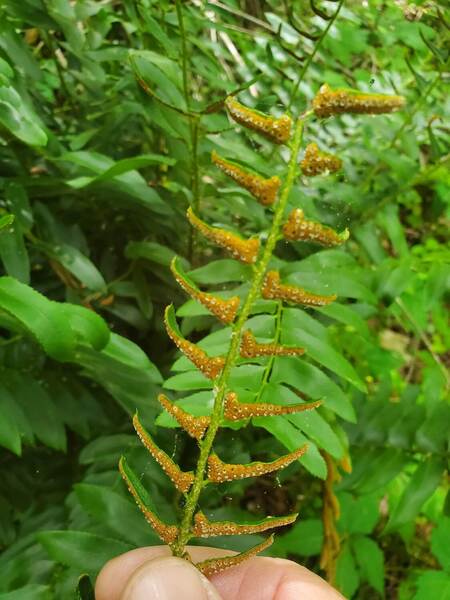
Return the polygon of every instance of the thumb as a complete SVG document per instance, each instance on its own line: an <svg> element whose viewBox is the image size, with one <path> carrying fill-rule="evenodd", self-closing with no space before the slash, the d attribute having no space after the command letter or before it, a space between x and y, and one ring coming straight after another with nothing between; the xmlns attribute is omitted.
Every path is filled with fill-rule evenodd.
<svg viewBox="0 0 450 600"><path fill-rule="evenodd" d="M163 557L146 562L135 571L122 593L121 600L181 600L222 600L216 590L212 585L192 564L185 560L173 557Z"/></svg>

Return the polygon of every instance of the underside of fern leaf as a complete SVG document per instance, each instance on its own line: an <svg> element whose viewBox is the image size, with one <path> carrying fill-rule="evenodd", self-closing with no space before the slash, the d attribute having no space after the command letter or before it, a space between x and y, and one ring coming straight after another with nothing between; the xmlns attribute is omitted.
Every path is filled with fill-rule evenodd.
<svg viewBox="0 0 450 600"><path fill-rule="evenodd" d="M280 344L278 339L259 341L247 322L255 304L260 298L275 301L281 312L285 303L321 307L336 301L336 294L321 295L283 280L283 274L272 268L271 262L274 257L278 240L284 239L290 242L309 242L328 247L344 244L349 235L348 231L337 232L325 225L307 218L302 207L296 206L287 214L293 186L299 176L313 176L337 171L342 167L340 159L319 149L315 143L308 144L302 160L300 156L305 125L310 117L327 117L346 112L374 114L396 110L403 105L402 97L364 94L351 90L333 90L323 85L313 102L311 109L294 119L289 115L271 117L242 105L233 97L227 98L225 105L231 118L240 125L276 144L289 146L290 159L277 175L267 178L213 152L212 161L220 170L244 188L265 207L272 220L268 233L246 238L230 230L208 224L191 209L187 210L189 221L207 240L230 254L233 259L250 266L252 274L246 295L223 297L215 292L202 292L181 267L181 261L174 259L171 265L172 273L180 286L192 299L198 302L229 329L227 352L219 356L210 356L202 347L188 340L181 334L172 304L165 311L165 324L168 335L178 348L212 384L213 409L209 416L194 416L162 393L158 398L164 409L188 435L195 439L199 448L195 472L182 470L157 444L135 415L133 422L141 441L166 473L181 496L179 522L175 524L164 523L140 481L122 457L120 471L132 495L147 520L176 556L188 558L185 548L191 538L258 533L292 523L298 515L268 516L256 522L243 523L210 520L200 508L202 490L207 486L265 474L281 469L302 458L308 450L306 445L268 462L254 461L247 464L225 463L216 453L214 447L218 429L240 420L244 426L255 417L291 418L297 413L318 408L322 400L284 404L274 397L272 402L261 402L259 395L254 402L242 402L233 388L231 374L236 366L264 356L268 360L301 360L305 348ZM268 547L274 538L270 536L250 550L233 556L205 561L196 565L204 574L209 575L238 564Z"/></svg>

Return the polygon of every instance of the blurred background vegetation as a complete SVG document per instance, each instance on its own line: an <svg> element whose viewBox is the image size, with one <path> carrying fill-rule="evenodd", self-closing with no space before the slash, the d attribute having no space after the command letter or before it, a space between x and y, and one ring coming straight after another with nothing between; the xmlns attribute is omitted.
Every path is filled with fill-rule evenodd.
<svg viewBox="0 0 450 600"><path fill-rule="evenodd" d="M450 498L448 490L450 328L447 320L450 282L449 201L448 50L449 13L444 3L396 1L195 0L176 4L167 0L0 0L0 517L0 600L73 598L80 573L95 575L107 559L134 546L158 543L119 481L116 462L123 451L131 455L163 513L176 510L168 481L133 436L129 417L137 409L163 445L189 464L193 448L161 417L156 431L157 395L176 355L163 330L162 311L173 300L186 335L215 334L215 322L180 293L167 268L176 252L199 285L226 287L230 281L245 282L246 272L191 236L184 214L190 203L210 222L238 225L244 233L265 229L268 217L240 189L225 187L210 165L210 150L236 155L270 173L267 146L256 147L248 135L237 136L220 107L226 94L240 89L239 99L262 110L302 112L322 84L405 95L408 107L396 115L313 121L307 131L311 139L339 154L345 163L341 174L298 182L302 206L309 215L352 234L344 249L317 252L305 244L283 249L289 279L315 291L336 290L340 303L323 309L300 311L289 342L308 347L307 371L282 373L291 387L328 398L318 417L288 424L279 432L264 426L244 429L233 440L233 462L273 452L307 439L315 450L302 467L292 466L277 477L229 484L224 494L210 493L204 502L223 519L246 513L283 514L296 507L301 518L290 530L280 533L271 553L298 561L333 581L348 598L450 599ZM183 363L164 386L182 394L196 388ZM242 540L218 540L214 543L238 549Z"/></svg>

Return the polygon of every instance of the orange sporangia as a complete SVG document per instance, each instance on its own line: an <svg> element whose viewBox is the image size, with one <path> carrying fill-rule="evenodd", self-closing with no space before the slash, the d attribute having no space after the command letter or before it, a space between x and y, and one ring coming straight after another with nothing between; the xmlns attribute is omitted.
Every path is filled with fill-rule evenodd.
<svg viewBox="0 0 450 600"><path fill-rule="evenodd" d="M214 453L209 456L208 461L208 479L212 482L219 483L241 479L249 477L257 477L286 467L299 458L306 452L307 446L305 445L300 448L273 461L269 462L254 461L248 464L233 464L225 463Z"/></svg>
<svg viewBox="0 0 450 600"><path fill-rule="evenodd" d="M213 294L200 291L192 282L188 281L187 277L182 273L175 257L172 261L171 266L171 271L181 288L194 299L198 301L221 321L226 324L231 324L236 317L240 303L240 299L237 295L227 299L223 299Z"/></svg>
<svg viewBox="0 0 450 600"><path fill-rule="evenodd" d="M210 417L204 416L200 416L196 417L188 413L178 406L173 404L164 394L159 394L158 399L161 404L170 415L175 418L181 427L192 437L198 440L201 440L210 422Z"/></svg>
<svg viewBox="0 0 450 600"><path fill-rule="evenodd" d="M193 483L194 477L193 472L183 472L175 462L162 450L158 447L149 434L144 428L140 422L136 413L133 418L133 425L137 434L145 447L151 453L153 457L160 465L167 475L172 481L177 489L183 493L187 493Z"/></svg>
<svg viewBox="0 0 450 600"><path fill-rule="evenodd" d="M292 124L292 120L288 115L284 115L279 118L275 118L240 104L234 96L229 96L225 101L225 105L231 117L238 123L246 127L259 133L274 143L281 144L285 143L289 140Z"/></svg>
<svg viewBox="0 0 450 600"><path fill-rule="evenodd" d="M252 534L287 525L295 521L298 515L297 513L285 516L275 517L267 517L256 523L250 523L240 524L229 521L220 521L212 522L207 519L203 512L200 511L195 514L194 521L193 534L198 537L206 537L228 535L233 535Z"/></svg>
<svg viewBox="0 0 450 600"><path fill-rule="evenodd" d="M248 550L236 555L206 560L195 564L196 568L207 577L237 565L267 549L274 542L274 536L273 534L257 545L256 545Z"/></svg>
<svg viewBox="0 0 450 600"><path fill-rule="evenodd" d="M301 169L303 174L309 176L314 176L326 173L333 173L341 169L342 165L341 159L329 153L321 151L316 143L310 143L306 148L304 157L300 164Z"/></svg>
<svg viewBox="0 0 450 600"><path fill-rule="evenodd" d="M250 330L246 330L242 336L240 351L241 356L247 358L252 358L264 356L296 356L304 354L305 348L284 346L276 343L258 343L255 338L254 334Z"/></svg>
<svg viewBox="0 0 450 600"><path fill-rule="evenodd" d="M164 321L168 335L180 350L208 379L215 379L221 372L225 363L225 359L222 357L210 357L200 348L195 344L187 340L180 335L171 324L169 316L172 305L170 305L165 312L165 317Z"/></svg>
<svg viewBox="0 0 450 600"><path fill-rule="evenodd" d="M280 284L280 274L276 271L269 271L265 278L262 290L262 296L266 299L272 299L283 300L292 303L301 304L311 306L324 306L330 304L338 297L334 294L329 296L313 294L297 286Z"/></svg>
<svg viewBox="0 0 450 600"><path fill-rule="evenodd" d="M326 247L331 247L339 245L345 242L349 236L349 231L346 229L339 233L329 227L317 222L305 219L303 210L298 208L291 211L286 222L283 226L283 234L286 239L290 241L302 241L313 242Z"/></svg>
<svg viewBox="0 0 450 600"><path fill-rule="evenodd" d="M270 403L243 403L239 402L237 396L233 391L227 394L225 401L224 416L227 420L236 421L254 417L275 416L293 414L316 408L322 404L320 400L307 403L301 403L289 405L281 405Z"/></svg>
<svg viewBox="0 0 450 600"><path fill-rule="evenodd" d="M280 178L276 176L266 179L259 175L246 170L236 163L225 159L221 157L213 150L211 157L214 164L240 185L246 189L263 205L270 205L274 203L277 195L278 190L281 184Z"/></svg>
<svg viewBox="0 0 450 600"><path fill-rule="evenodd" d="M139 494L127 474L124 467L124 459L122 458L119 463L119 471L126 484L129 491L135 500L138 506L142 512L146 520L153 528L159 536L161 540L167 544L170 544L175 541L179 531L178 527L174 525L168 525L161 521L161 519L143 503Z"/></svg>
<svg viewBox="0 0 450 600"><path fill-rule="evenodd" d="M220 246L224 248L236 259L248 264L255 263L258 253L260 244L259 239L255 238L251 239L244 239L237 235L227 230L210 226L196 216L191 207L188 207L187 216L192 226L199 230L205 237Z"/></svg>
<svg viewBox="0 0 450 600"><path fill-rule="evenodd" d="M404 96L364 93L354 90L342 88L333 90L327 84L323 84L314 99L312 105L315 114L320 117L327 117L333 115L345 113L370 114L375 114L390 113L403 107L405 103Z"/></svg>

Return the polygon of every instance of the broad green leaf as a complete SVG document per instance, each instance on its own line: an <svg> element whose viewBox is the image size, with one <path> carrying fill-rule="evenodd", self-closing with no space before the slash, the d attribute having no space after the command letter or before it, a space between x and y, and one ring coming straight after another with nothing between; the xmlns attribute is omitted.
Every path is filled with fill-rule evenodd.
<svg viewBox="0 0 450 600"><path fill-rule="evenodd" d="M325 479L327 475L327 467L315 444L309 440L293 425L284 417L260 417L252 419L254 426L264 428L283 444L289 451L293 451L307 443L308 445L308 451L298 460L305 468L318 478Z"/></svg>
<svg viewBox="0 0 450 600"><path fill-rule="evenodd" d="M103 277L97 268L88 257L84 255L81 251L74 247L64 243L55 245L42 244L42 248L51 258L59 263L79 280L81 284L89 290L105 293L106 289L106 283Z"/></svg>
<svg viewBox="0 0 450 600"><path fill-rule="evenodd" d="M338 557L336 565L336 572L335 585L342 593L347 598L351 598L359 586L360 582L360 576L356 566L355 560L350 547L347 543L342 549Z"/></svg>
<svg viewBox="0 0 450 600"><path fill-rule="evenodd" d="M30 282L30 263L27 250L22 233L16 220L10 225L10 229L3 231L0 236L0 259L4 266L6 273L11 276L26 284Z"/></svg>
<svg viewBox="0 0 450 600"><path fill-rule="evenodd" d="M235 281L240 282L248 281L251 277L251 269L249 266L231 259L221 259L223 260L211 261L206 265L189 272L189 276L198 284L207 285L226 283Z"/></svg>
<svg viewBox="0 0 450 600"><path fill-rule="evenodd" d="M278 557L286 557L291 554L302 556L312 556L320 554L323 542L323 524L321 520L317 519L301 519L301 517L288 532L279 534L275 539L275 543L271 546L271 555Z"/></svg>
<svg viewBox="0 0 450 600"><path fill-rule="evenodd" d="M9 210L13 213L22 231L29 231L33 224L33 216L28 197L27 192L23 185L13 182L9 182L5 188L5 196L7 200Z"/></svg>
<svg viewBox="0 0 450 600"><path fill-rule="evenodd" d="M432 456L428 458L425 458L415 471L390 517L385 529L386 532L395 530L409 522L414 520L424 503L433 493L439 484L445 471L445 462L440 457Z"/></svg>
<svg viewBox="0 0 450 600"><path fill-rule="evenodd" d="M338 302L334 302L326 307L316 307L315 311L344 324L360 333L364 336L369 338L369 330L365 321L351 306L340 304Z"/></svg>
<svg viewBox="0 0 450 600"><path fill-rule="evenodd" d="M6 61L2 58L0 58L0 75L4 77L6 80L14 77L14 72L10 66L7 61Z"/></svg>
<svg viewBox="0 0 450 600"><path fill-rule="evenodd" d="M15 416L14 404L15 400L4 387L0 383L0 445L14 453L20 456L21 452L21 438Z"/></svg>
<svg viewBox="0 0 450 600"><path fill-rule="evenodd" d="M3 18L0 23L0 46L6 53L10 60L11 64L16 65L19 71L27 75L32 80L38 80L42 78L42 73L37 62L33 56L31 49L25 41L19 34L12 23L8 19Z"/></svg>
<svg viewBox="0 0 450 600"><path fill-rule="evenodd" d="M75 347L75 337L64 312L60 309L60 305L49 300L33 289L9 277L2 277L0 281L0 309L5 311L19 321L37 340L42 346L48 355L57 360L69 360L73 358Z"/></svg>
<svg viewBox="0 0 450 600"><path fill-rule="evenodd" d="M351 383L362 392L366 392L366 387L359 377L351 364L336 350L330 344L323 340L299 327L294 327L289 321L289 326L282 324L282 329L281 340L282 344L304 347L308 356Z"/></svg>
<svg viewBox="0 0 450 600"><path fill-rule="evenodd" d="M342 481L339 487L346 490L351 489L356 491L361 494L368 494L381 489L400 472L408 461L408 457L402 449L392 448L380 449L376 448L374 449L364 449L364 456L361 460L358 455L357 461L354 457L354 467L352 473Z"/></svg>
<svg viewBox="0 0 450 600"><path fill-rule="evenodd" d="M0 217L0 233L1 231L6 229L11 225L13 224L15 217L15 216L11 214L7 214Z"/></svg>
<svg viewBox="0 0 450 600"><path fill-rule="evenodd" d="M197 370L193 370L180 373L165 380L163 387L170 390L181 391L193 390L208 389L212 389L212 382Z"/></svg>
<svg viewBox="0 0 450 600"><path fill-rule="evenodd" d="M286 416L286 419L299 429L319 446L336 458L342 458L344 453L344 449L339 439L330 426L316 409ZM261 401L270 403L275 401L278 404L288 405L298 403L300 398L286 386L270 383L266 385L262 394Z"/></svg>
<svg viewBox="0 0 450 600"><path fill-rule="evenodd" d="M433 599L440 600L450 600L450 574L442 571L430 570L421 574L417 580L417 591L412 600L429 600Z"/></svg>
<svg viewBox="0 0 450 600"><path fill-rule="evenodd" d="M26 144L33 146L45 146L47 143L47 135L42 127L38 124L39 120L35 113L28 107L14 87L1 86L0 89L0 128L4 127L14 136Z"/></svg>
<svg viewBox="0 0 450 600"><path fill-rule="evenodd" d="M65 303L61 305L61 311L66 314L68 320L73 331L77 336L78 342L90 345L96 350L101 351L110 341L111 334L108 327L104 320L98 315L92 311L82 306Z"/></svg>
<svg viewBox="0 0 450 600"><path fill-rule="evenodd" d="M344 535L351 534L371 534L380 518L379 503L379 494L372 494L357 496L352 496L351 494L341 492L337 494L340 507L340 516L338 522L338 528Z"/></svg>
<svg viewBox="0 0 450 600"><path fill-rule="evenodd" d="M351 421L355 421L355 416L353 408L348 398L339 386L326 375L316 367L300 359L291 357L284 357L280 359L275 359L272 372L270 379L270 383L284 383L306 394L312 399L322 399L325 407L335 412L344 419Z"/></svg>
<svg viewBox="0 0 450 600"><path fill-rule="evenodd" d="M77 569L80 571L86 571L90 573L95 573L99 571L107 561L132 549L132 545L117 540L86 532L70 530L71 531L47 531L38 533L36 537L48 553L51 559L57 562Z"/></svg>
<svg viewBox="0 0 450 600"><path fill-rule="evenodd" d="M107 346L103 350L103 354L125 364L142 370L146 370L150 371L152 376L156 382L161 382L162 378L157 369L149 359L143 350L136 344L126 338L112 332Z"/></svg>
<svg viewBox="0 0 450 600"><path fill-rule="evenodd" d="M166 246L155 242L141 241L143 242L129 242L126 247L125 251L125 255L127 258L134 259L143 258L155 262L164 266L168 267L175 255L175 252Z"/></svg>
<svg viewBox="0 0 450 600"><path fill-rule="evenodd" d="M22 444L26 444L33 445L35 442L35 438L30 421L23 411L16 397L15 383L17 376L17 371L13 369L2 369L2 377L0 385L0 396L3 396L3 403L7 406L22 440Z"/></svg>
<svg viewBox="0 0 450 600"><path fill-rule="evenodd" d="M122 174L151 165L165 165L172 166L176 163L175 159L168 156L153 154L145 154L147 155L136 156L136 157L124 159L117 162L111 167L101 174L96 177L92 178L91 184L107 180Z"/></svg>
<svg viewBox="0 0 450 600"><path fill-rule="evenodd" d="M370 538L363 536L356 536L351 539L351 544L356 561L358 565L362 580L368 582L380 595L384 597L384 555L378 544Z"/></svg>
<svg viewBox="0 0 450 600"><path fill-rule="evenodd" d="M431 538L431 548L433 553L438 559L444 570L450 575L450 554L449 550L450 528L450 518L446 517L442 517L433 531Z"/></svg>
<svg viewBox="0 0 450 600"><path fill-rule="evenodd" d="M131 51L129 55L131 64L139 80L143 81L148 88L151 95L156 94L164 101L182 110L186 110L186 103L182 93L182 82L181 73L177 62L155 52L147 50L141 51Z"/></svg>
<svg viewBox="0 0 450 600"><path fill-rule="evenodd" d="M116 466L122 453L127 450L139 446L139 441L135 435L127 434L113 434L115 435L102 436L93 440L82 449L79 455L79 463L85 465L93 464L97 462L105 462L112 467Z"/></svg>
<svg viewBox="0 0 450 600"><path fill-rule="evenodd" d="M158 193L153 188L149 187L143 176L135 170L130 171L117 175L110 179L99 181L97 185L112 193L117 197L119 195L125 195L136 200L141 205L156 213L167 216L171 214L172 212L167 203L163 202ZM85 176L84 173L94 174L94 179L97 175L101 175L114 167L116 163L108 156L97 152L87 151L79 151L75 152L69 152L53 160L62 161L66 161L81 167L80 173L84 174L67 182L70 186L76 189L82 188L92 182L92 175Z"/></svg>
<svg viewBox="0 0 450 600"><path fill-rule="evenodd" d="M388 235L397 255L402 258L409 256L408 244L407 244L404 232L404 228L398 216L398 206L390 203L385 209L378 214L378 221L383 227Z"/></svg>
<svg viewBox="0 0 450 600"><path fill-rule="evenodd" d="M27 375L16 376L14 391L16 400L29 420L34 433L39 440L46 445L57 450L66 450L66 436L65 429L54 401L49 395L46 389L36 381Z"/></svg>
<svg viewBox="0 0 450 600"><path fill-rule="evenodd" d="M450 418L450 406L444 402L439 402L433 409L422 425L418 430L416 434L416 440L420 448L430 452L440 453L445 451L447 446L448 432L448 425Z"/></svg>
<svg viewBox="0 0 450 600"><path fill-rule="evenodd" d="M36 584L30 584L10 592L0 593L0 600L51 600L52 596L49 586L40 585Z"/></svg>

